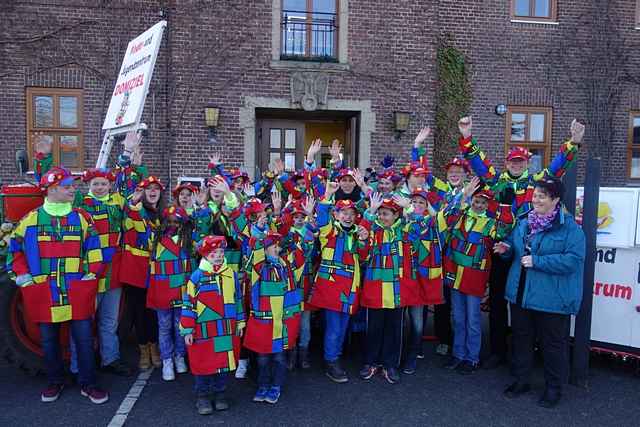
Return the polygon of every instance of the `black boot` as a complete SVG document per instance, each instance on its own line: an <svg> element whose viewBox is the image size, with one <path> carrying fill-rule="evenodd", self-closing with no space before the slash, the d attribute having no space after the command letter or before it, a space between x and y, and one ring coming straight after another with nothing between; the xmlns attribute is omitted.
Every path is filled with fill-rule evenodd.
<svg viewBox="0 0 640 427"><path fill-rule="evenodd" d="M294 371L296 366L297 356L297 347L294 347L294 348L288 351L287 354L287 369L290 371Z"/></svg>
<svg viewBox="0 0 640 427"><path fill-rule="evenodd" d="M212 414L213 410L210 400L205 396L198 396L196 402L196 406L197 412L201 415L208 415Z"/></svg>
<svg viewBox="0 0 640 427"><path fill-rule="evenodd" d="M299 365L303 370L307 370L311 368L311 365L309 357L309 352L308 348L303 347L299 347Z"/></svg>
<svg viewBox="0 0 640 427"><path fill-rule="evenodd" d="M218 411L223 411L229 409L229 404L227 400L224 392L218 392L214 394L214 400L215 410Z"/></svg>
<svg viewBox="0 0 640 427"><path fill-rule="evenodd" d="M332 362L327 362L326 367L326 375L333 381L337 383L344 383L348 382L348 377L346 373L342 368L339 359Z"/></svg>

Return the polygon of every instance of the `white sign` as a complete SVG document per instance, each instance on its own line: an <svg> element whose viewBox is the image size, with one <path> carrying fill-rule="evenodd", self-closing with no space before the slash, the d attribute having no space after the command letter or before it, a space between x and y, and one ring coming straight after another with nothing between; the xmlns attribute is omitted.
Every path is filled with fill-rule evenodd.
<svg viewBox="0 0 640 427"><path fill-rule="evenodd" d="M638 218L638 207L640 190L632 188L615 188L601 187L599 193L597 244L600 247L625 248L632 248L636 242L636 225ZM576 220L581 223L582 215L583 193L583 188L578 186L576 196Z"/></svg>
<svg viewBox="0 0 640 427"><path fill-rule="evenodd" d="M102 129L105 130L118 128L138 123L141 117L151 78L161 42L164 29L167 25L166 21L160 21L139 36L129 42L120 70Z"/></svg>

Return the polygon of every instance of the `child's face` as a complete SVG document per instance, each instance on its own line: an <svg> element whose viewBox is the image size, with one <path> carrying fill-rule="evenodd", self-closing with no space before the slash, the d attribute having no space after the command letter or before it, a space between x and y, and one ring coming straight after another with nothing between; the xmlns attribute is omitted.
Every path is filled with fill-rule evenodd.
<svg viewBox="0 0 640 427"><path fill-rule="evenodd" d="M111 186L111 184L109 180L105 178L99 177L94 177L89 183L89 189L91 193L98 197L103 197L109 194Z"/></svg>
<svg viewBox="0 0 640 427"><path fill-rule="evenodd" d="M465 180L467 179L467 175L463 167L459 166L450 166L447 172L447 179L450 184L454 187L458 187L463 185Z"/></svg>
<svg viewBox="0 0 640 427"><path fill-rule="evenodd" d="M166 222L167 229L172 229L173 231L177 231L180 226L181 225L179 220L173 215L171 215L167 217Z"/></svg>
<svg viewBox="0 0 640 427"><path fill-rule="evenodd" d="M209 261L212 265L217 266L222 265L224 261L224 249L222 248L218 248L211 252L205 257L207 261Z"/></svg>
<svg viewBox="0 0 640 427"><path fill-rule="evenodd" d="M377 215L379 221L383 226L388 227L392 226L396 221L399 217L399 212L397 212L387 208L379 208Z"/></svg>
<svg viewBox="0 0 640 427"><path fill-rule="evenodd" d="M295 181L295 183L296 189L301 192L304 192L306 189L306 182L304 178L300 178Z"/></svg>
<svg viewBox="0 0 640 427"><path fill-rule="evenodd" d="M244 178L242 177L238 177L232 180L232 188L230 188L234 191L239 191L243 190L244 184Z"/></svg>
<svg viewBox="0 0 640 427"><path fill-rule="evenodd" d="M388 193L393 191L394 190L394 186L393 181L387 178L380 178L378 182L378 191L381 193Z"/></svg>
<svg viewBox="0 0 640 427"><path fill-rule="evenodd" d="M520 158L514 158L506 161L506 167L508 171L513 177L517 177L521 176L528 167L528 161L524 159Z"/></svg>
<svg viewBox="0 0 640 427"><path fill-rule="evenodd" d="M415 189L416 188L420 187L424 187L425 181L426 181L425 176L420 174L418 175L412 173L407 179L409 188Z"/></svg>
<svg viewBox="0 0 640 427"><path fill-rule="evenodd" d="M159 202L161 194L161 187L157 184L152 184L150 185L144 189L144 194L147 202L152 205L156 205Z"/></svg>
<svg viewBox="0 0 640 427"><path fill-rule="evenodd" d="M345 176L339 181L339 185L340 187L344 193L349 194L353 192L356 186L356 183L354 179L350 176Z"/></svg>
<svg viewBox="0 0 640 427"><path fill-rule="evenodd" d="M349 208L347 209L342 209L336 212L336 218L342 226L349 228L355 223L356 213L354 209Z"/></svg>
<svg viewBox="0 0 640 427"><path fill-rule="evenodd" d="M281 249L279 244L277 243L276 243L269 246L265 249L265 253L267 256L276 258L279 257Z"/></svg>
<svg viewBox="0 0 640 427"><path fill-rule="evenodd" d="M305 224L306 220L306 216L303 214L295 214L293 217L293 222L295 227L298 228L302 227Z"/></svg>
<svg viewBox="0 0 640 427"><path fill-rule="evenodd" d="M186 209L193 207L193 193L188 189L183 189L179 192L178 199L178 205Z"/></svg>
<svg viewBox="0 0 640 427"><path fill-rule="evenodd" d="M213 187L209 187L210 195L211 200L216 203L221 203L223 199L223 193Z"/></svg>
<svg viewBox="0 0 640 427"><path fill-rule="evenodd" d="M485 212L488 206L488 201L485 197L477 196L473 196L472 201L471 207L473 211L479 214L481 214Z"/></svg>
<svg viewBox="0 0 640 427"><path fill-rule="evenodd" d="M415 196L411 198L411 202L414 209L414 212L419 215L423 215L425 211L426 211L428 206L427 204L427 200L420 196Z"/></svg>

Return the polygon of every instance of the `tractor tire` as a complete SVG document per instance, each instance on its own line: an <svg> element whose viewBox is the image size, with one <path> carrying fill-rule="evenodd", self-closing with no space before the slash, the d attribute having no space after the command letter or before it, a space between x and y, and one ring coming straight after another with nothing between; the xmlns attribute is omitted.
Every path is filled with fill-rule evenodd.
<svg viewBox="0 0 640 427"><path fill-rule="evenodd" d="M23 322L21 308L19 304L19 289L9 277L7 272L3 270L0 273L0 356L17 368L31 375L36 375L44 372L44 365L42 357L37 352L39 348L38 343L30 342L28 337L21 328Z"/></svg>

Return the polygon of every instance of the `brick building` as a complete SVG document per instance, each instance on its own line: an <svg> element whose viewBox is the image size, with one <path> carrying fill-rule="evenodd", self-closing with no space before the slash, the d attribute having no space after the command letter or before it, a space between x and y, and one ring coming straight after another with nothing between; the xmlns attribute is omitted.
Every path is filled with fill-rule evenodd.
<svg viewBox="0 0 640 427"><path fill-rule="evenodd" d="M635 0L496 0L474 1L448 0L160 0L26 0L2 2L0 36L0 177L4 183L16 181L14 152L22 147L31 151L30 136L40 131L54 139L56 159L78 170L94 165L102 140L101 127L127 42L161 19L168 21L143 117L151 132L144 148L144 159L150 170L175 184L177 177L205 175L208 154L219 151L226 163L243 166L252 174L266 167L273 157L282 157L289 166L300 165L309 142L319 136L327 145L335 137L345 144L345 156L351 165L376 165L387 152L405 162L415 135L423 124L434 126L438 85L437 50L445 33L467 57L473 100L471 110L478 139L501 168L505 150L510 143L527 144L539 164L549 160L567 134L570 121L576 116L588 119L587 148L605 159L604 184L631 185L640 175L640 131L640 115L640 87L633 73L640 57L631 50L639 40ZM216 139L210 138L203 110L212 106L220 109ZM409 112L408 130L397 133L394 112ZM505 116L494 112L500 103L508 107Z"/></svg>

